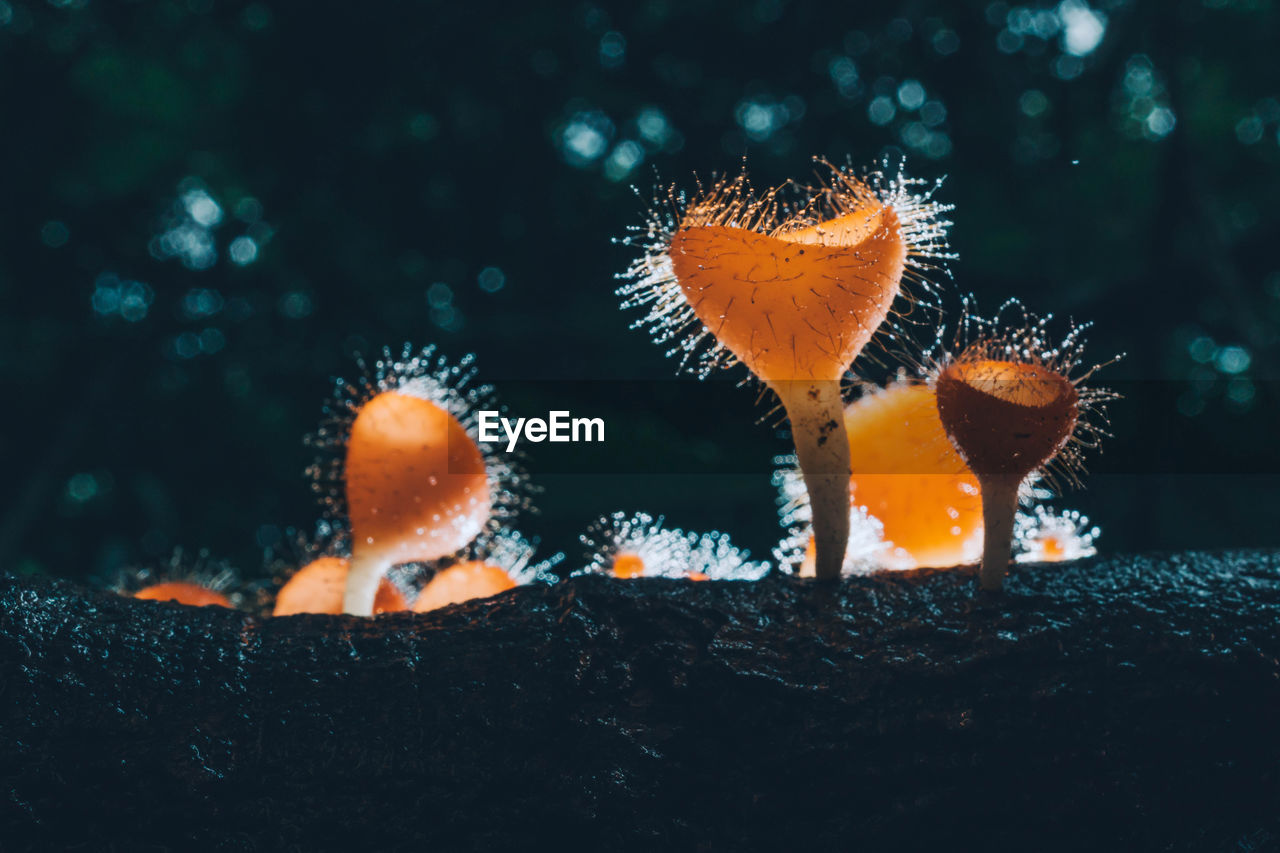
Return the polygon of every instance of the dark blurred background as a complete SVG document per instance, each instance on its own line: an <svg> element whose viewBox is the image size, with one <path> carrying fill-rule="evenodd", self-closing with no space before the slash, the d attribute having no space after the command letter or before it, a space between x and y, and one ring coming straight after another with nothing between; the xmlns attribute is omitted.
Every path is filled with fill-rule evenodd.
<svg viewBox="0 0 1280 853"><path fill-rule="evenodd" d="M1114 435L1086 484L1061 500L1103 525L1102 550L1280 545L1280 370L1280 212L1280 11L1272 0L1064 0L1058 3L802 3L791 0L400 4L0 0L0 381L4 390L0 568L93 576L165 559L175 547L206 548L250 573L291 528L309 530L319 511L301 472L311 456L300 440L318 421L334 375L352 375L354 352L434 342L453 358L476 352L481 373L522 416L557 408L608 419L613 441L582 459L535 445L529 463L543 492L522 528L576 558L576 534L603 511L645 509L691 529L723 528L762 556L777 536L769 458L788 447L736 372L701 390L629 323L612 292L632 253L610 242L640 220L654 184L737 170L744 153L757 186L811 175L813 154L866 165L903 153L914 176L949 176L938 197L954 204L955 289L975 292L984 307L1016 295L1034 309L1096 322L1090 351L1099 360L1128 353L1103 375L1129 398L1112 406Z"/></svg>

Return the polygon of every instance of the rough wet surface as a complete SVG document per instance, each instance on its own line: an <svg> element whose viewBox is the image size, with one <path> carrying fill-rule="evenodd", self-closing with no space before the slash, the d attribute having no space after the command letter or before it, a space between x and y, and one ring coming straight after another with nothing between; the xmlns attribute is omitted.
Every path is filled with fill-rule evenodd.
<svg viewBox="0 0 1280 853"><path fill-rule="evenodd" d="M972 573L916 573L822 584L778 577L759 582L620 581L588 575L553 587L530 587L429 615L255 617L226 610L123 599L57 581L0 575L0 849L82 845L87 849L700 849L1279 850L1280 846L1280 556L1270 552L1123 557L1019 569L1002 596L978 594Z"/></svg>

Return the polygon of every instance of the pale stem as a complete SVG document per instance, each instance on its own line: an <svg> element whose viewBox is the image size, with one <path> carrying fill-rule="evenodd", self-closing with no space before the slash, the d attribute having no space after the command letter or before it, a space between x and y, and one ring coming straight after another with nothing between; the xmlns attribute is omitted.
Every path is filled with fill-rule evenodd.
<svg viewBox="0 0 1280 853"><path fill-rule="evenodd" d="M343 607L347 614L359 616L372 616L376 595L380 582L392 564L388 559L378 552L354 548L345 587Z"/></svg>
<svg viewBox="0 0 1280 853"><path fill-rule="evenodd" d="M779 396L788 415L799 464L809 497L815 546L815 572L818 579L832 579L840 577L850 532L850 452L844 417L844 408L838 380L789 380L769 383Z"/></svg>
<svg viewBox="0 0 1280 853"><path fill-rule="evenodd" d="M981 589L997 591L1001 589L1011 560L1013 534L1021 477L1004 475L993 475L980 478L980 482L983 510L984 544L980 575Z"/></svg>

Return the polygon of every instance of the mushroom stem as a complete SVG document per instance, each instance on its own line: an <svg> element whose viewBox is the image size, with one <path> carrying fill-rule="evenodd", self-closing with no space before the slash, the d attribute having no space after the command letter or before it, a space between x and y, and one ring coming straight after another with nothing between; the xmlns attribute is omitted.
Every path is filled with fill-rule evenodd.
<svg viewBox="0 0 1280 853"><path fill-rule="evenodd" d="M816 552L815 573L818 579L832 579L840 577L850 530L850 450L845 425L844 410L839 380L788 380L769 383L781 400L788 415L800 469L809 495Z"/></svg>
<svg viewBox="0 0 1280 853"><path fill-rule="evenodd" d="M1022 477L1004 474L979 477L983 508L984 544L980 575L980 585L983 590L1000 591L1011 560L1014 522L1018 504L1018 495Z"/></svg>
<svg viewBox="0 0 1280 853"><path fill-rule="evenodd" d="M353 549L346 581L343 603L343 609L345 613L358 616L372 616L379 585L383 577L393 564L381 554Z"/></svg>

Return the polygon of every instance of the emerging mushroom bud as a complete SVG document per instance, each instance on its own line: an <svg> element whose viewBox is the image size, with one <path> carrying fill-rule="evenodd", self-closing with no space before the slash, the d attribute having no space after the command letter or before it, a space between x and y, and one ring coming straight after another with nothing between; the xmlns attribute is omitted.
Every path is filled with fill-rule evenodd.
<svg viewBox="0 0 1280 853"><path fill-rule="evenodd" d="M938 413L949 435L970 466L981 477L1013 476L1019 481L1048 463L1070 439L1079 415L1079 397L1073 384L1063 374L1041 364L984 359L969 361L962 358L945 369L935 380Z"/></svg>
<svg viewBox="0 0 1280 853"><path fill-rule="evenodd" d="M341 614L350 566L348 559L335 556L322 556L312 561L292 575L277 593L272 616L283 616L305 613L320 614ZM385 577L380 579L373 605L373 613L377 614L407 610L410 604L403 592Z"/></svg>
<svg viewBox="0 0 1280 853"><path fill-rule="evenodd" d="M604 574L619 578L664 577L694 580L757 580L769 571L770 565L764 561L749 561L749 552L731 545L728 535L714 531L706 534L688 533L678 528L665 528L661 517L655 518L645 513L637 513L631 516L619 512L596 520L580 538L587 550L586 567L573 574Z"/></svg>
<svg viewBox="0 0 1280 853"><path fill-rule="evenodd" d="M1094 371L1072 380L1070 373L1080 364L1081 336L1088 326L1074 327L1060 346L1049 345L1046 326L1051 317L1036 320L1018 303L1010 301L1000 311L1012 307L1021 312L1021 323L1014 329L1001 329L998 318L988 323L968 316L964 330L978 332L955 356L946 356L935 378L938 413L951 441L981 483L984 520L984 549L980 579L984 589L1000 589L1009 564L1020 487L1026 479L1058 459L1069 469L1079 466L1078 446L1093 446L1101 432L1081 417L1086 411L1115 396L1106 391L1081 389L1080 383Z"/></svg>
<svg viewBox="0 0 1280 853"><path fill-rule="evenodd" d="M1065 562L1092 556L1097 553L1095 544L1102 531L1098 526L1090 524L1089 518L1074 510L1055 513L1042 505L1037 505L1031 513L1020 512L1015 522L1016 561L1032 563L1041 562Z"/></svg>
<svg viewBox="0 0 1280 853"><path fill-rule="evenodd" d="M913 190L918 182L874 174L865 180L824 163L830 173L828 186L802 189L798 203L784 204L777 189L756 197L743 174L689 203L672 191L666 209L657 208L644 228L644 255L623 275L632 282L619 289L624 308L643 307L648 313L636 324L651 326L656 343L678 341L669 353L682 352L682 365L695 358L700 378L716 367L740 361L778 395L787 413L813 512L819 577L838 577L848 537L849 449L844 430L839 380L890 313L909 268L917 273L932 268L921 259L946 257L944 206Z"/></svg>
<svg viewBox="0 0 1280 853"><path fill-rule="evenodd" d="M549 571L565 557L560 552L538 563L532 563L537 542L530 542L516 532L504 530L475 544L467 550L466 559L436 567L419 594L413 608L418 613L473 599L489 597L521 585L537 581L548 583L556 579Z"/></svg>
<svg viewBox="0 0 1280 853"><path fill-rule="evenodd" d="M380 579L396 564L433 561L457 552L492 525L509 520L522 502L516 494L519 479L510 462L493 454L476 439L476 411L492 406L489 387L466 389L474 374L470 357L453 368L430 347L413 357L407 348L399 361L393 361L388 351L376 365L376 374L357 387L339 382L337 398L328 408L330 419L314 441L330 455L330 462L311 467L319 490L327 496L330 512L347 516L350 533L351 561L344 598L346 612L367 616L372 612Z"/></svg>
<svg viewBox="0 0 1280 853"><path fill-rule="evenodd" d="M191 606L217 606L231 608L237 606L241 595L233 591L238 585L238 575L223 562L210 559L208 552L200 551L194 559L189 559L182 549L176 549L166 565L160 568L127 569L117 576L111 587L118 593L140 599L171 602Z"/></svg>

